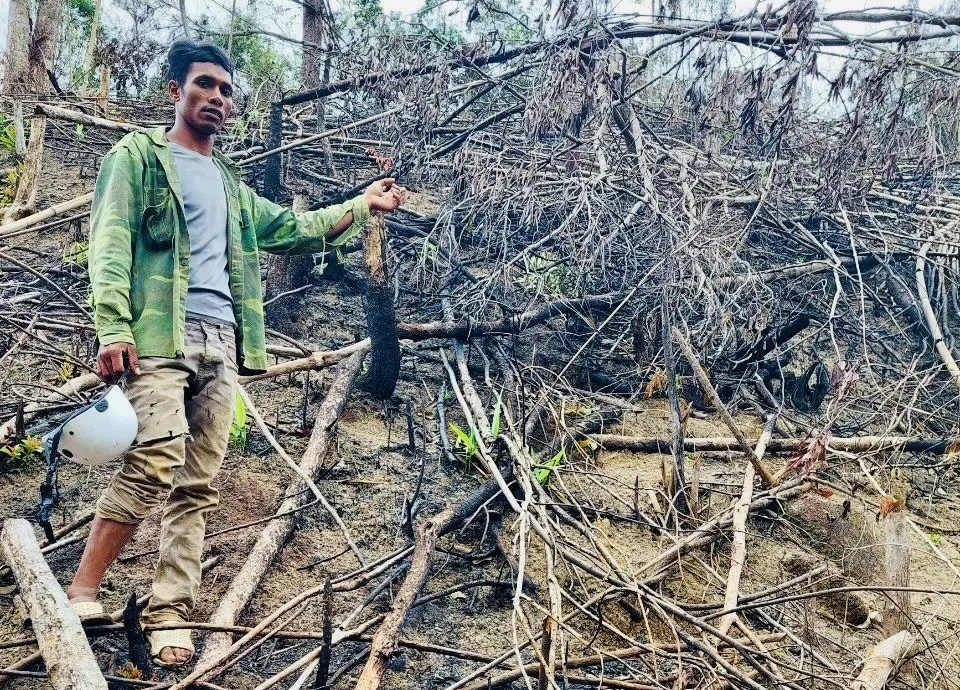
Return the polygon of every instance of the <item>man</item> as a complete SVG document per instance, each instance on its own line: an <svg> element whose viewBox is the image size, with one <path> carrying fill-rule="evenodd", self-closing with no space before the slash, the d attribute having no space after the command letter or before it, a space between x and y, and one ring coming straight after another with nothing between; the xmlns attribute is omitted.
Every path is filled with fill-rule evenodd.
<svg viewBox="0 0 960 690"><path fill-rule="evenodd" d="M96 599L101 580L149 511L163 503L159 562L143 622L150 624L187 620L197 598L206 515L218 505L218 491L210 486L225 456L239 373L253 373L267 368L258 251L312 253L343 244L356 236L372 211L390 212L401 204L406 190L387 179L373 184L361 195L345 203L299 215L256 195L241 179L234 164L214 151L215 137L231 114L233 65L225 53L213 44L179 40L169 49L169 94L175 106L174 126L125 136L104 158L97 180L91 218L89 265L96 330L99 340L98 369L109 382L128 372L127 396L138 416L137 440L96 505L96 516L68 597L86 623L102 619L104 610ZM157 631L150 635L152 655L159 664L180 665L192 659L193 647L189 631Z"/></svg>

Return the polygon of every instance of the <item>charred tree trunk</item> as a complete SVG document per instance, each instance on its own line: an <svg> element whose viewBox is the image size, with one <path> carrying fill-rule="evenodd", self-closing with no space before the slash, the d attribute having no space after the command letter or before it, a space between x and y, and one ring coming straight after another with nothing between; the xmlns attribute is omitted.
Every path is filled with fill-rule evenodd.
<svg viewBox="0 0 960 690"><path fill-rule="evenodd" d="M300 294L296 293L285 297L280 296L307 284L313 267L313 260L311 255L270 255L268 259L265 286L265 301L278 300L265 306L265 321L269 326L284 330L295 320ZM282 178L282 154L277 154L267 158L265 170L263 191L265 197L280 204L285 194ZM267 147L272 150L282 144L283 105L276 103L271 106ZM302 197L294 195L294 211L306 211L306 200Z"/></svg>
<svg viewBox="0 0 960 690"><path fill-rule="evenodd" d="M398 379L401 357L387 252L388 248L383 216L376 213L369 223L364 243L365 262L369 273L366 302L367 323L371 341L371 366L357 385L374 398L385 399L392 395Z"/></svg>
<svg viewBox="0 0 960 690"><path fill-rule="evenodd" d="M263 188L263 195L272 201L277 202L282 198L284 191L281 177L282 173L282 153L276 153L266 159ZM272 104L269 119L269 125L267 143L267 150L277 149L282 143L283 106L278 102Z"/></svg>
<svg viewBox="0 0 960 690"><path fill-rule="evenodd" d="M325 36L325 0L304 0L303 4L302 27L303 40L302 65L301 69L303 89L317 89L320 85L320 62L322 58L322 52L320 48L324 44Z"/></svg>

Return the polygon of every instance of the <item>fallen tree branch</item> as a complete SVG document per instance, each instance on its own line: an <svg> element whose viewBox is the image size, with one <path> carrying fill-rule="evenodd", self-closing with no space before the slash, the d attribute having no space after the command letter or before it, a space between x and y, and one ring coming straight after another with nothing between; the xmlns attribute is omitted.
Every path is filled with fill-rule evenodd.
<svg viewBox="0 0 960 690"><path fill-rule="evenodd" d="M729 609L737 605L739 596L741 575L746 562L746 523L753 494L755 472L752 464L745 465L741 495L733 511L732 521L733 537L730 556L731 564L725 589L724 608ZM755 452L758 458L762 458L775 426L776 416L772 414L767 421ZM737 614L733 613L724 616L716 626L726 634L737 619Z"/></svg>
<svg viewBox="0 0 960 690"><path fill-rule="evenodd" d="M344 133L348 130L356 128L382 120L398 113L402 108L396 107L360 120L332 129L302 138L238 161L238 165L245 166L289 150L329 138Z"/></svg>
<svg viewBox="0 0 960 690"><path fill-rule="evenodd" d="M258 636L284 613L303 602L324 592L325 584L308 589L299 594L274 611L225 650L207 661L199 661L194 671L174 686L171 690L185 690L191 683L220 674L233 663L231 657ZM333 592L355 590L381 573L386 571L413 551L411 547L396 552L372 564L359 576L348 575L333 581ZM492 480L482 485L458 507L443 533L455 528L475 512L501 488ZM258 690L263 690L308 664L308 672L314 668L322 652L322 646L309 653L280 673L258 686ZM334 633L332 642L334 646L345 640L355 638L386 618L382 615L349 630L337 629ZM439 595L430 595L421 601L430 600Z"/></svg>
<svg viewBox="0 0 960 690"><path fill-rule="evenodd" d="M375 688L379 686L388 664L399 643L399 629L410 610L415 605L417 595L425 582L433 549L437 538L459 527L487 502L502 490L496 480L491 479L480 486L456 508L448 507L432 518L418 525L415 535L415 545L410 567L392 606L372 639L370 655L356 687ZM320 650L315 650L308 655L310 662L300 677L307 678L319 662Z"/></svg>
<svg viewBox="0 0 960 690"><path fill-rule="evenodd" d="M30 404L25 406L23 411L25 420L32 413L36 412L50 403L59 403L69 399L77 393L93 389L99 386L103 382L97 374L89 373L82 376L71 379L59 387L40 402ZM16 425L16 417L11 417L0 428L0 443L7 441L14 432Z"/></svg>
<svg viewBox="0 0 960 690"><path fill-rule="evenodd" d="M625 660L639 657L645 654L676 654L688 649L688 645L672 643L646 643L641 645L613 650L601 654L583 657L568 658L563 662L564 668L581 668L606 665L616 660ZM498 675L486 678L471 685L466 686L463 690L483 690L502 686L528 675L535 675L540 664L536 662L515 668ZM772 633L759 637L764 642L778 642L786 636L782 633ZM717 646L721 648L729 646L722 640ZM744 639L744 644L751 641Z"/></svg>
<svg viewBox="0 0 960 690"><path fill-rule="evenodd" d="M317 352L312 353L306 357L288 361L269 367L264 373L245 376L238 378L241 384L272 378L300 371L319 369L331 366L359 352L366 353L369 349L371 344L370 339L367 338L337 350Z"/></svg>
<svg viewBox="0 0 960 690"><path fill-rule="evenodd" d="M122 122L94 116L82 112L53 105L48 103L38 102L35 106L35 114L50 118L118 131L128 132L147 132L149 128L130 123Z"/></svg>
<svg viewBox="0 0 960 690"><path fill-rule="evenodd" d="M295 474L299 476L307 485L313 494L317 502L321 504L341 530L350 549L356 557L361 565L365 564L362 554L352 538L348 528L339 514L317 487L310 474L298 465L278 442L243 386L238 386L239 393L244 401L247 413L251 416L262 434Z"/></svg>
<svg viewBox="0 0 960 690"><path fill-rule="evenodd" d="M442 321L421 323L397 322L397 334L400 339L418 341L435 338L454 338L462 340L490 335L518 333L551 318L594 310L600 310L614 306L623 297L619 292L573 300L561 299L529 309L519 314L493 321L475 322L468 319L453 323ZM287 361L270 367L263 373L240 377L241 383L263 380L300 371L328 367L359 351L368 349L372 345L369 337L336 350L315 352L305 357ZM277 352L285 354L290 351L277 348Z"/></svg>
<svg viewBox="0 0 960 690"><path fill-rule="evenodd" d="M925 267L927 254L932 246L932 240L928 240L923 245L917 255L915 272L918 295L921 309L936 350L941 359L948 370L955 384L960 388L960 368L951 351L945 342L943 333L932 307L926 286Z"/></svg>
<svg viewBox="0 0 960 690"><path fill-rule="evenodd" d="M375 634L371 644L370 655L356 685L354 690L377 690L391 658L397 648L400 628L428 575L431 558L437 538L454 517L454 510L450 506L442 512L418 525L416 529L415 546L409 570L400 589L395 597L390 611L382 624Z"/></svg>
<svg viewBox="0 0 960 690"><path fill-rule="evenodd" d="M948 438L944 439L894 436L863 436L859 437L831 437L826 449L844 452L863 453L881 451L899 451L947 454L952 444L956 443L956 439ZM637 452L670 453L671 439L652 437L636 437L612 434L592 434L588 437L608 450L629 450ZM684 441L684 449L693 452L720 452L741 449L739 440L731 437L706 437L696 438L686 437ZM812 439L806 438L771 439L765 450L769 453L794 453L803 450ZM753 444L756 440L746 439Z"/></svg>
<svg viewBox="0 0 960 690"><path fill-rule="evenodd" d="M210 624L232 626L249 601L273 560L290 537L294 526L294 517L291 511L295 511L306 499L303 479L298 477L283 494L289 497L278 506L277 513L291 513L282 518L271 521L263 531L209 619ZM354 354L342 365L330 387L326 398L318 411L310 441L299 466L303 473L312 477L320 468L328 446L334 435L334 426L343 410L365 354L361 351ZM197 664L199 670L220 658L231 645L231 635L227 633L214 633L209 637Z"/></svg>
<svg viewBox="0 0 960 690"><path fill-rule="evenodd" d="M725 529L732 524L736 502L728 508L722 511L687 534L655 558L637 569L637 574L652 572L643 582L648 585L654 584L662 579L668 567L689 551L706 545L718 539ZM790 482L782 484L775 489L753 499L749 506L751 512L770 505L775 502L788 500L808 490L813 485L797 479Z"/></svg>
<svg viewBox="0 0 960 690"><path fill-rule="evenodd" d="M614 307L622 300L626 293L612 293L577 299L560 299L531 308L521 313L493 321L474 321L468 318L452 323L445 321L422 323L398 323L398 334L401 339L418 341L433 338L454 338L461 340L490 335L517 333L554 317L607 309Z"/></svg>
<svg viewBox="0 0 960 690"><path fill-rule="evenodd" d="M773 486L777 483L774 477L762 462L740 429L734 421L714 388L686 338L678 328L674 327L672 331L673 336L680 346L693 370L698 381L705 395L716 404L716 408L722 420L734 435L738 445L761 478L765 486Z"/></svg>
<svg viewBox="0 0 960 690"><path fill-rule="evenodd" d="M5 520L0 540L0 545L7 563L13 571L23 600L27 606L40 651L47 669L51 685L58 690L72 690L79 688L94 690L107 690L107 684L84 634L79 618L71 607L64 591L53 575L42 555L30 524L26 520L17 518Z"/></svg>
<svg viewBox="0 0 960 690"><path fill-rule="evenodd" d="M68 293L55 282L45 275L27 264L3 252L0 252L0 258L35 276L46 283L77 309L82 314L92 321L90 314L87 310Z"/></svg>

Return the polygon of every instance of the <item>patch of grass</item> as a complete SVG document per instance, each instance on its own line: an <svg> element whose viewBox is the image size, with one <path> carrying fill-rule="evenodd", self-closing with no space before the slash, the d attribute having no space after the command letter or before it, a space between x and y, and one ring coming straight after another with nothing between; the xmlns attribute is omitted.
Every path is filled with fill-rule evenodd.
<svg viewBox="0 0 960 690"><path fill-rule="evenodd" d="M16 143L15 128L13 122L2 113L0 113L0 149L12 155L16 153Z"/></svg>
<svg viewBox="0 0 960 690"><path fill-rule="evenodd" d="M565 450L561 449L550 459L545 463L534 470L534 475L537 481L542 485L547 483L554 468L558 467L563 461L565 457Z"/></svg>
<svg viewBox="0 0 960 690"><path fill-rule="evenodd" d="M235 407L235 411L229 434L229 444L238 448L242 451L245 451L247 442L246 409L244 401L239 392L236 394Z"/></svg>
<svg viewBox="0 0 960 690"><path fill-rule="evenodd" d="M449 430L455 435L456 455L465 463L468 472L472 464L473 460L479 452L479 446L472 432L468 432L452 421L448 423Z"/></svg>
<svg viewBox="0 0 960 690"><path fill-rule="evenodd" d="M88 256L88 246L86 242L79 241L75 241L72 249L65 254L64 261L69 264L86 265Z"/></svg>

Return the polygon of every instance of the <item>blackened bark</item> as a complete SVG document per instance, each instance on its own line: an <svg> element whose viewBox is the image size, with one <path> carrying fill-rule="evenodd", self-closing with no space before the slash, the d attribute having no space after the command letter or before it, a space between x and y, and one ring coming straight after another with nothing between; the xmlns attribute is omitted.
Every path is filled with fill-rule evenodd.
<svg viewBox="0 0 960 690"><path fill-rule="evenodd" d="M387 254L387 244L384 221L380 214L376 214L369 223L364 243L365 262L369 273L366 301L366 312L368 329L371 340L371 366L358 383L358 387L377 399L387 399L393 394L399 375L401 357Z"/></svg>

